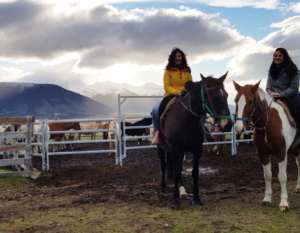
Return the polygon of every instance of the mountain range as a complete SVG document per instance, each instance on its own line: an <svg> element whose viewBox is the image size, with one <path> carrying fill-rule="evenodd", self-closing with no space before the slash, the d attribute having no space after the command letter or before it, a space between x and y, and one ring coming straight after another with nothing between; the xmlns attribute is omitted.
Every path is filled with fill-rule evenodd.
<svg viewBox="0 0 300 233"><path fill-rule="evenodd" d="M37 118L44 119L53 119L55 113L58 114L58 118L64 119L85 118L113 117L118 115L118 94L120 94L121 110L121 115L150 115L153 107L162 97L164 93L163 87L152 83L147 83L141 86L133 86L125 83L121 84L106 82L96 83L83 90L81 94L67 90L57 85L48 84L15 83L3 82L0 85L0 116L22 116L33 115ZM235 106L229 105L230 112L235 113Z"/></svg>
<svg viewBox="0 0 300 233"><path fill-rule="evenodd" d="M118 93L121 96L136 96L134 97L143 96L164 96L164 90L163 86L160 86L153 83L147 83L141 86L133 86L126 83L121 84L110 82L99 82L89 86L80 93L94 100L111 107L117 109L118 107ZM144 114L149 115L155 105L161 98L146 98L127 98L121 106L121 115L138 114ZM228 105L231 113L235 112L235 105ZM121 103L124 98L121 98L120 101Z"/></svg>
<svg viewBox="0 0 300 233"><path fill-rule="evenodd" d="M156 103L160 100L164 94L164 90L162 86L157 85L153 83L147 83L141 86L133 86L126 83L121 84L110 82L98 82L91 85L86 88L86 89L80 93L96 101L115 109L117 115L118 103L118 93L122 96L132 96L136 97L140 96L144 96L143 98L127 98L121 105L121 115L128 115L132 114L139 115L150 115L152 109ZM120 102L125 99L121 98ZM151 98L151 96L155 96L155 98ZM144 98L145 96L150 97L148 98ZM161 98L156 98L160 96Z"/></svg>
<svg viewBox="0 0 300 233"><path fill-rule="evenodd" d="M12 83L2 82L0 85L0 116L22 116L33 115L37 118L44 119L53 119L56 112L59 118L66 119L100 117L105 117L111 115L115 110L107 106L80 94L67 90L57 85L49 84Z"/></svg>

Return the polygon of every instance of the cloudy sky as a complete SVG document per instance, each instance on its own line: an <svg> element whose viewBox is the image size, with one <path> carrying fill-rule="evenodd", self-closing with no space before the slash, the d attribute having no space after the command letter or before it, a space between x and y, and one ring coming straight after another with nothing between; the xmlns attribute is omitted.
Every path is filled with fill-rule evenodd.
<svg viewBox="0 0 300 233"><path fill-rule="evenodd" d="M0 82L12 82L47 83L56 84L73 91L80 92L83 88L96 82L110 81L120 83L126 82L132 85L141 85L150 81L163 86L163 75L168 56L174 46L186 52L194 81L200 81L200 72L205 76L212 75L218 77L229 71L226 86L229 93L229 102L233 101L235 94L232 82L234 80L241 84L255 83L262 78L261 86L265 87L267 74L275 48L283 47L288 50L294 62L300 67L300 3L287 1L271 0L166 0L155 1L135 0L81 0L0 0Z"/></svg>

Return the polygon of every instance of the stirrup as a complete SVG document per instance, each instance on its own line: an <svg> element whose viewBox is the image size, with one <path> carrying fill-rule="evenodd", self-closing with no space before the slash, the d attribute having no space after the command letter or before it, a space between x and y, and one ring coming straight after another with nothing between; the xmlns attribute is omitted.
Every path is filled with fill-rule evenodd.
<svg viewBox="0 0 300 233"><path fill-rule="evenodd" d="M162 142L160 142L159 131L156 131L151 144L154 145L158 145Z"/></svg>

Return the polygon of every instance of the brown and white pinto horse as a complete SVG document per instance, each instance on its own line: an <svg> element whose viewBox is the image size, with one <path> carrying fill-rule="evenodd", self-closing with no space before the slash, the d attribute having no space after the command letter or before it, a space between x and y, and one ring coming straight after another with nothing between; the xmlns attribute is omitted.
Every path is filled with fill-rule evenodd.
<svg viewBox="0 0 300 233"><path fill-rule="evenodd" d="M236 129L237 133L243 132L246 128L246 120L250 118L254 125L255 130L254 135L254 139L261 162L263 166L266 190L265 191L265 196L262 203L264 205L271 205L272 193L271 182L272 178L271 163L271 155L275 156L279 162L279 172L278 177L281 187L281 200L279 207L281 211L287 211L289 208L287 191L286 187L287 177L286 171L287 167L287 154L293 154L296 158L296 162L298 166L298 178L295 192L300 192L300 145L293 143L296 137L297 129L289 124L289 120L282 106L273 101L273 97L271 97L261 88L259 88L260 81L254 85L249 85L241 86L233 81L235 88L238 92L235 99L236 105Z"/></svg>

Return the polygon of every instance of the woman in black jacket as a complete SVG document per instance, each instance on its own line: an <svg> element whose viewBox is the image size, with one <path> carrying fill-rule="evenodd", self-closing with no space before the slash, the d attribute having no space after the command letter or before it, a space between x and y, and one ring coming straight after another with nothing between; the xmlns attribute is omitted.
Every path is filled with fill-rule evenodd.
<svg viewBox="0 0 300 233"><path fill-rule="evenodd" d="M285 48L277 48L274 53L273 57L273 61L270 67L267 83L266 90L269 95L275 97L289 97L297 95L299 91L299 71L297 67L293 62Z"/></svg>
<svg viewBox="0 0 300 233"><path fill-rule="evenodd" d="M299 71L297 67L291 59L286 49L282 48L277 48L273 56L273 61L270 67L267 83L266 90L269 95L275 97L279 97L279 99L287 104L296 122L298 130L300 131L300 105L299 82Z"/></svg>

